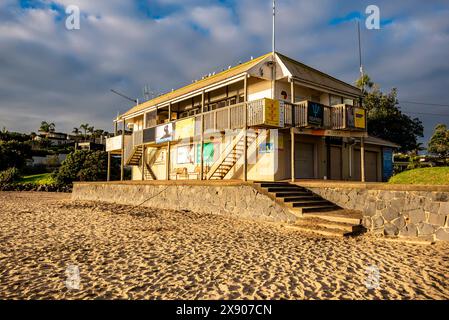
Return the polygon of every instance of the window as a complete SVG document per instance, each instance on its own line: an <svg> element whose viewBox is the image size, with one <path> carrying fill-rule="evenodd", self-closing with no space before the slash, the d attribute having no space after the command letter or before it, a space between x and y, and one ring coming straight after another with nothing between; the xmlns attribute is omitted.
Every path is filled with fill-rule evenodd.
<svg viewBox="0 0 449 320"><path fill-rule="evenodd" d="M337 96L331 95L331 99L330 104L332 106L340 104L344 103L343 102L343 98L339 96Z"/></svg>

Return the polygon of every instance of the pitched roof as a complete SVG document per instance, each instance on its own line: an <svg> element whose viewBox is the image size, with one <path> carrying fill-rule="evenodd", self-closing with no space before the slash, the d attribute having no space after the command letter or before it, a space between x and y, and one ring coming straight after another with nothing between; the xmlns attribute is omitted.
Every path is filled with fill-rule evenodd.
<svg viewBox="0 0 449 320"><path fill-rule="evenodd" d="M189 85L185 86L173 91L160 96L151 100L147 101L132 108L122 115L120 116L122 117L138 112L145 109L168 101L179 97L188 93L219 82L246 72L261 61L270 56L271 52L267 54L262 56L241 64L212 76L206 78L193 83Z"/></svg>
<svg viewBox="0 0 449 320"><path fill-rule="evenodd" d="M281 54L277 53L277 55L281 61L289 71L292 77L296 78L302 82L309 83L319 87L324 87L330 89L336 89L337 91L344 92L352 96L356 96L357 97L361 96L361 91L356 87L333 77L320 71L315 69L295 60Z"/></svg>
<svg viewBox="0 0 449 320"><path fill-rule="evenodd" d="M121 118L128 116L148 108L164 103L205 87L215 84L219 82L245 73L249 73L254 67L261 63L272 55L271 51L270 53L264 55L214 75L198 81L140 104L132 108L118 117ZM287 75L295 78L300 82L313 85L317 87L325 88L339 92L347 93L348 95L356 97L361 96L361 91L356 87L335 78L318 70L312 68L302 63L287 57L281 54L276 52L277 57L287 70Z"/></svg>
<svg viewBox="0 0 449 320"><path fill-rule="evenodd" d="M367 136L369 137L365 138L365 143L382 146L394 148L400 148L400 145L394 143L377 137L371 136Z"/></svg>

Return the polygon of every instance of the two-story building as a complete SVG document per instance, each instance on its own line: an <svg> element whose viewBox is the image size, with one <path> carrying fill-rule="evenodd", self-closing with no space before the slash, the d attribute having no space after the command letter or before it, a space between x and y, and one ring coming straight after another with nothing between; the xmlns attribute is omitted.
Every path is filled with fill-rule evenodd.
<svg viewBox="0 0 449 320"><path fill-rule="evenodd" d="M278 53L270 53L219 73L204 78L191 84L135 106L114 120L116 134L121 126L122 132L133 130L131 135L118 135L107 140L106 150L111 154L122 155L122 179L125 166L132 166L132 180L164 180L195 179L206 180L237 179L259 181L275 181L291 179L316 179L382 181L391 169L391 151L397 145L367 136L366 112L361 103L361 91L353 86Z"/></svg>

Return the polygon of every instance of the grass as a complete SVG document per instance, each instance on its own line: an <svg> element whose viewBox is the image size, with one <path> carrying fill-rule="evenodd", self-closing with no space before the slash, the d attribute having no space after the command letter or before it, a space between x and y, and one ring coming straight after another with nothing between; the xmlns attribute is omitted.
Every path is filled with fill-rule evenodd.
<svg viewBox="0 0 449 320"><path fill-rule="evenodd" d="M43 173L45 174L41 174L26 176L25 176L17 183L33 183L39 185L46 185L54 183L54 179L51 177L51 173Z"/></svg>
<svg viewBox="0 0 449 320"><path fill-rule="evenodd" d="M389 184L413 184L436 185L449 185L449 167L433 167L429 168L422 168L405 171L394 176L389 180Z"/></svg>

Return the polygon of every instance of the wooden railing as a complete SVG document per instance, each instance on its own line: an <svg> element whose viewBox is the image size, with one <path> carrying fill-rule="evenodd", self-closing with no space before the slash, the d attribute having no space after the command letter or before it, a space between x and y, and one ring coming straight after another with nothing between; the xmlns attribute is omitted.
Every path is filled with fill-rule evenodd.
<svg viewBox="0 0 449 320"><path fill-rule="evenodd" d="M340 129L346 129L346 110L345 105L336 105L331 108L331 124L332 128L337 130Z"/></svg>
<svg viewBox="0 0 449 320"><path fill-rule="evenodd" d="M203 127L205 132L214 132L241 129L245 127L245 125L249 127L270 128L266 123L268 103L266 99L257 100L233 105L206 112L189 117L176 120L172 122L176 125L177 122L192 118L194 119L194 136L200 136L202 119L204 117ZM322 114L318 116L318 120L322 115L322 121L316 121L317 117L311 115L308 109L315 105L309 101L302 101L294 104L283 101L279 102L280 107L279 114L284 116L280 121L279 126L271 126L271 128L282 127L287 128L291 127L310 128L333 129L333 130L354 129L354 127L348 126L347 115L348 108L353 106L339 105L331 107L322 105ZM143 131L135 131L132 136L132 145L136 146L153 141L144 141L144 136ZM154 130L156 126L146 130ZM363 130L363 127L356 130ZM313 116L315 123L312 122Z"/></svg>

